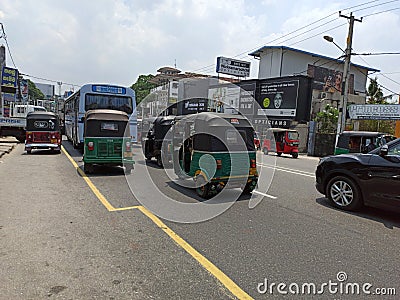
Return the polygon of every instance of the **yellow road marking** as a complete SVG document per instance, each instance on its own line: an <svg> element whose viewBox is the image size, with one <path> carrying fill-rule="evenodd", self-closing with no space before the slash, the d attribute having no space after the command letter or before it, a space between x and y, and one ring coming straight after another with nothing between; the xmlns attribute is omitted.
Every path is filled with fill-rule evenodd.
<svg viewBox="0 0 400 300"><path fill-rule="evenodd" d="M107 209L109 211L115 211L115 209L106 199L97 188L91 181L84 172L80 169L78 165L68 153L63 146L61 148L63 152L68 158L73 165L77 170L78 172L86 182L87 184L96 196L100 201Z"/></svg>
<svg viewBox="0 0 400 300"><path fill-rule="evenodd" d="M202 255L183 239L172 230L168 227L156 216L144 207L141 206L137 208L149 218L160 228L172 239L189 254L195 259L209 272L217 279L235 296L239 299L254 299L244 291L232 280L219 269L211 262L207 258Z"/></svg>
<svg viewBox="0 0 400 300"><path fill-rule="evenodd" d="M132 209L137 209L139 210L150 219L172 239L176 243L197 261L210 273L218 280L235 296L239 299L254 299L244 291L232 280L220 270L215 265L202 255L188 243L172 230L168 227L156 216L143 206L135 206L119 208L114 208L100 192L86 175L79 167L78 165L68 153L62 145L62 151L67 157L100 201L107 209L109 211L122 211Z"/></svg>
<svg viewBox="0 0 400 300"><path fill-rule="evenodd" d="M114 208L113 211L121 211L134 209L138 209L142 206L132 206L130 207Z"/></svg>

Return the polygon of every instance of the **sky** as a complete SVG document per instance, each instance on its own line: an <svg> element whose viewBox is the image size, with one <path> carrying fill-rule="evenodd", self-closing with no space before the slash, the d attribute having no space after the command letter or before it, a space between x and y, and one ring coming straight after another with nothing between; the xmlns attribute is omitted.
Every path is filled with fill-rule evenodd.
<svg viewBox="0 0 400 300"><path fill-rule="evenodd" d="M56 82L62 82L62 92L87 83L106 83L131 86L141 74L156 74L159 68L165 66L175 67L184 72L193 72L214 75L217 57L221 56L251 61L251 78L258 78L258 61L247 54L263 46L286 46L338 59L343 53L338 47L345 49L348 29L348 19L339 16L339 11L348 16L352 13L358 19L362 17L362 22L354 22L353 53L397 53L400 49L400 0L351 1L287 0L192 0L99 0L93 1L71 0L0 0L0 22L4 27L8 44L6 59L7 66L16 68L34 82L53 84L59 89ZM380 73L370 74L371 79L377 77L385 95L400 93L400 55L394 54L352 55L351 59L353 63L380 70ZM332 36L337 46L324 40L323 35ZM3 37L0 43L7 46Z"/></svg>

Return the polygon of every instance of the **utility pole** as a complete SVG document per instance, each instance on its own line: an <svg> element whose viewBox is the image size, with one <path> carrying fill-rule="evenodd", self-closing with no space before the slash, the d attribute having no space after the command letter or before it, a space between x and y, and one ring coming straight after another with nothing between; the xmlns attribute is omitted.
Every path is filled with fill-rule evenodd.
<svg viewBox="0 0 400 300"><path fill-rule="evenodd" d="M348 100L349 88L349 81L350 67L351 55L352 43L353 33L354 21L362 22L362 18L357 20L350 12L350 16L342 15L339 10L339 16L344 18L349 19L349 29L347 39L347 46L345 52L345 60L343 78L344 82L343 92L343 96L341 108L339 110L338 126L337 128L336 145L338 140L339 134L343 132L345 128L346 122L347 104Z"/></svg>

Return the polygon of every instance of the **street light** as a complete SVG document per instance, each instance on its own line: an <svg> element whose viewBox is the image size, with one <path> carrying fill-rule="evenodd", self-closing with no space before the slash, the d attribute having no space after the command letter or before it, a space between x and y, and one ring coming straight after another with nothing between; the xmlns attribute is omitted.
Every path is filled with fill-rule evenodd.
<svg viewBox="0 0 400 300"><path fill-rule="evenodd" d="M352 41L353 28L354 27L350 26L349 33L347 40L347 46L346 50L344 50L334 42L333 38L329 36L324 36L324 39L332 43L340 49L344 53L345 59L342 86L344 86L343 92L343 96L341 106L339 109L339 113L338 124L337 128L336 141L335 145L337 144L338 138L340 134L344 131L346 122L346 115L348 98L349 86L349 80L348 80L350 68L351 49Z"/></svg>
<svg viewBox="0 0 400 300"><path fill-rule="evenodd" d="M344 53L345 53L345 49L344 51L336 42L335 44L333 37L325 35L325 36L322 37L327 41L332 43Z"/></svg>

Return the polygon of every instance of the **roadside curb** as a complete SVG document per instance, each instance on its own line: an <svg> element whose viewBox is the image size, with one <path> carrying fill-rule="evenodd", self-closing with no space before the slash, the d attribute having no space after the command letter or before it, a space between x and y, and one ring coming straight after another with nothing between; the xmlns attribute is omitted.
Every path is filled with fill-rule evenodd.
<svg viewBox="0 0 400 300"><path fill-rule="evenodd" d="M4 156L5 154L9 154L15 147L18 143L14 138L10 137L2 137L4 138L0 138L0 158Z"/></svg>

